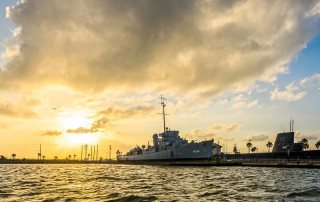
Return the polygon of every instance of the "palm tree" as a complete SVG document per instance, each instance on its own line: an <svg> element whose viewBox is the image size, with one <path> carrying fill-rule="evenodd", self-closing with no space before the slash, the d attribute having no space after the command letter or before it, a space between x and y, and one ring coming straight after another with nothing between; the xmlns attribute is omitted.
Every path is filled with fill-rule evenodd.
<svg viewBox="0 0 320 202"><path fill-rule="evenodd" d="M307 150L309 147L308 140L305 138L304 137L301 141L301 142L303 145L304 150Z"/></svg>
<svg viewBox="0 0 320 202"><path fill-rule="evenodd" d="M44 154L42 157L43 161L45 158Z"/></svg>
<svg viewBox="0 0 320 202"><path fill-rule="evenodd" d="M248 149L248 153L250 153L250 149L252 146L251 140L249 140L249 142L247 144Z"/></svg>
<svg viewBox="0 0 320 202"><path fill-rule="evenodd" d="M54 156L54 160L58 160L58 157L56 156Z"/></svg>
<svg viewBox="0 0 320 202"><path fill-rule="evenodd" d="M256 147L252 147L251 150L252 154L253 153L258 149Z"/></svg>
<svg viewBox="0 0 320 202"><path fill-rule="evenodd" d="M270 148L273 146L272 142L269 141L266 145L268 149L268 152L270 152Z"/></svg>
<svg viewBox="0 0 320 202"><path fill-rule="evenodd" d="M5 156L1 155L0 156L0 160L5 160L7 158Z"/></svg>
<svg viewBox="0 0 320 202"><path fill-rule="evenodd" d="M71 159L71 155L68 155L68 159L70 160Z"/></svg>
<svg viewBox="0 0 320 202"><path fill-rule="evenodd" d="M73 155L74 159L74 161L77 155L75 154Z"/></svg>
<svg viewBox="0 0 320 202"><path fill-rule="evenodd" d="M317 149L320 147L320 139L315 145Z"/></svg>
<svg viewBox="0 0 320 202"><path fill-rule="evenodd" d="M15 159L16 155L17 154L12 154L12 158Z"/></svg>

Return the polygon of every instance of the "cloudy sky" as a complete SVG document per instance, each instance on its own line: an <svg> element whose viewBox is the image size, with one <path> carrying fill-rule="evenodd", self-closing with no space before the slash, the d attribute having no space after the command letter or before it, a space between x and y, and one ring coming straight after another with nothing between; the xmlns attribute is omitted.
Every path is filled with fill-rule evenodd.
<svg viewBox="0 0 320 202"><path fill-rule="evenodd" d="M295 119L296 142L304 137L308 138L311 148L315 149L314 142L320 139L320 56L320 1L275 1L235 1L207 0L203 1L147 0L128 1L120 0L67 1L59 0L44 1L26 0L20 1L0 0L0 154L8 156L15 152L18 157L36 157L39 143L43 144L43 152L49 159L56 155L63 158L69 154L79 154L81 144L99 144L103 157L109 145L124 152L133 146L147 143L154 132L162 132L159 99L163 93L167 98L168 126L179 131L184 138L197 140L212 139L224 146L224 150L231 152L235 143L242 153L247 151L245 145L249 138L260 151L267 151L266 141L274 141L276 133L289 130L289 119Z"/></svg>

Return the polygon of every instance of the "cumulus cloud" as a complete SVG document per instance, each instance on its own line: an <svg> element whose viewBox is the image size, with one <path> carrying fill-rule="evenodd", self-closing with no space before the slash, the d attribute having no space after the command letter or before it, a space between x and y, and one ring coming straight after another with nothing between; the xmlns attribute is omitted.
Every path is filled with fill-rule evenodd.
<svg viewBox="0 0 320 202"><path fill-rule="evenodd" d="M113 120L129 118L134 116L138 116L150 114L152 112L156 110L155 106L143 105L138 106L129 108L110 107L109 107L104 110L99 111L95 116L100 117L106 117L107 119L111 119Z"/></svg>
<svg viewBox="0 0 320 202"><path fill-rule="evenodd" d="M90 128L83 127L79 127L75 129L67 129L66 132L69 133L81 134L88 133L92 133L103 132L105 128L107 123L108 123L108 120L104 118L100 118L92 123Z"/></svg>
<svg viewBox="0 0 320 202"><path fill-rule="evenodd" d="M255 100L250 99L249 96L245 96L245 95L241 93L239 94L234 96L230 98L226 98L221 100L220 101L221 104L225 104L229 105L234 109L248 109L261 106L258 99L253 99Z"/></svg>
<svg viewBox="0 0 320 202"><path fill-rule="evenodd" d="M19 55L20 53L20 47L16 44L15 44L11 46L7 46L5 52L1 53L1 58L5 60L9 60Z"/></svg>
<svg viewBox="0 0 320 202"><path fill-rule="evenodd" d="M260 134L258 135L251 135L246 138L246 140L257 141L265 141L270 137L268 135Z"/></svg>
<svg viewBox="0 0 320 202"><path fill-rule="evenodd" d="M311 140L316 140L320 139L320 134L309 134L298 132L296 132L295 135L295 139L299 141L300 141L304 138L305 138L310 141Z"/></svg>
<svg viewBox="0 0 320 202"><path fill-rule="evenodd" d="M320 73L316 73L311 76L309 77L306 77L300 81L300 85L303 86L318 86L320 91Z"/></svg>
<svg viewBox="0 0 320 202"><path fill-rule="evenodd" d="M302 91L300 91L300 89L292 83L288 85L287 85L285 89L282 91L277 88L269 94L271 94L270 100L281 100L292 101L296 101L302 99L306 94L306 92Z"/></svg>
<svg viewBox="0 0 320 202"><path fill-rule="evenodd" d="M108 122L108 120L107 120L103 118L93 121L90 127L80 127L72 129L69 129L71 128L65 130L65 133L80 134L95 133L99 132L103 132ZM49 130L45 131L40 135L45 136L59 136L63 134L63 131L55 130Z"/></svg>
<svg viewBox="0 0 320 202"><path fill-rule="evenodd" d="M235 123L231 124L214 124L206 129L206 130L199 129L199 128L192 130L184 135L185 138L190 139L200 140L207 139L213 139L225 141L233 141L234 139L225 135L221 135L221 133L225 132L229 132L238 130L242 127L240 126L242 125ZM218 133L216 132L219 131Z"/></svg>
<svg viewBox="0 0 320 202"><path fill-rule="evenodd" d="M223 124L215 123L217 124L213 124L210 128L212 130L223 130L229 132L239 130L241 127L241 125L236 123L230 124Z"/></svg>
<svg viewBox="0 0 320 202"><path fill-rule="evenodd" d="M217 137L217 134L214 133L209 131L203 131L200 129L195 129L183 135L186 139L198 140L209 139L213 139Z"/></svg>
<svg viewBox="0 0 320 202"><path fill-rule="evenodd" d="M6 15L21 29L20 34L19 52L14 51L13 58L6 66L6 71L0 72L0 84L2 88L24 86L33 86L37 87L54 84L67 85L75 89L85 91L101 91L107 89L120 89L140 90L145 88L157 91L164 88L169 91L194 93L211 96L231 86L238 86L256 80L268 80L283 70L286 65L304 46L315 33L319 18L316 6L317 1L235 1L168 1L148 0L134 1L112 0L46 1L28 0L6 9Z"/></svg>
<svg viewBox="0 0 320 202"><path fill-rule="evenodd" d="M47 130L49 131L45 131L40 135L45 136L59 136L63 133L61 131L55 130Z"/></svg>
<svg viewBox="0 0 320 202"><path fill-rule="evenodd" d="M93 128L78 127L80 128L73 129L69 129L65 132L70 133L76 133L80 134L87 133L93 133L98 132L98 130Z"/></svg>

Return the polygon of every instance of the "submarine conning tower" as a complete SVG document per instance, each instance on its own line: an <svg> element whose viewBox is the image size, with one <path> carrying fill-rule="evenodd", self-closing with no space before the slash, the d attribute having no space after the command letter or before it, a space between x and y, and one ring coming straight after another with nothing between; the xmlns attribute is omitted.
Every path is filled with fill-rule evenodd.
<svg viewBox="0 0 320 202"><path fill-rule="evenodd" d="M289 146L294 147L294 127L294 120L290 120L290 128L289 132L278 133L274 144L272 152L283 152L287 151L286 147Z"/></svg>

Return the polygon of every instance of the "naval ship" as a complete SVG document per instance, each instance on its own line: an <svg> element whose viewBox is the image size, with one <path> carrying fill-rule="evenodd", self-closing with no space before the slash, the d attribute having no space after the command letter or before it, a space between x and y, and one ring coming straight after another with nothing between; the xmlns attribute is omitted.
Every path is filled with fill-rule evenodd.
<svg viewBox="0 0 320 202"><path fill-rule="evenodd" d="M160 98L161 100L163 123L163 132L158 134L157 133L153 135L153 145L147 145L137 146L125 154L123 155L119 152L117 152L117 161L143 161L147 160L151 161L160 160L188 160L211 159L212 156L213 140L209 140L198 142L193 141L189 142L179 136L179 131L171 130L166 126L165 99L162 95Z"/></svg>

